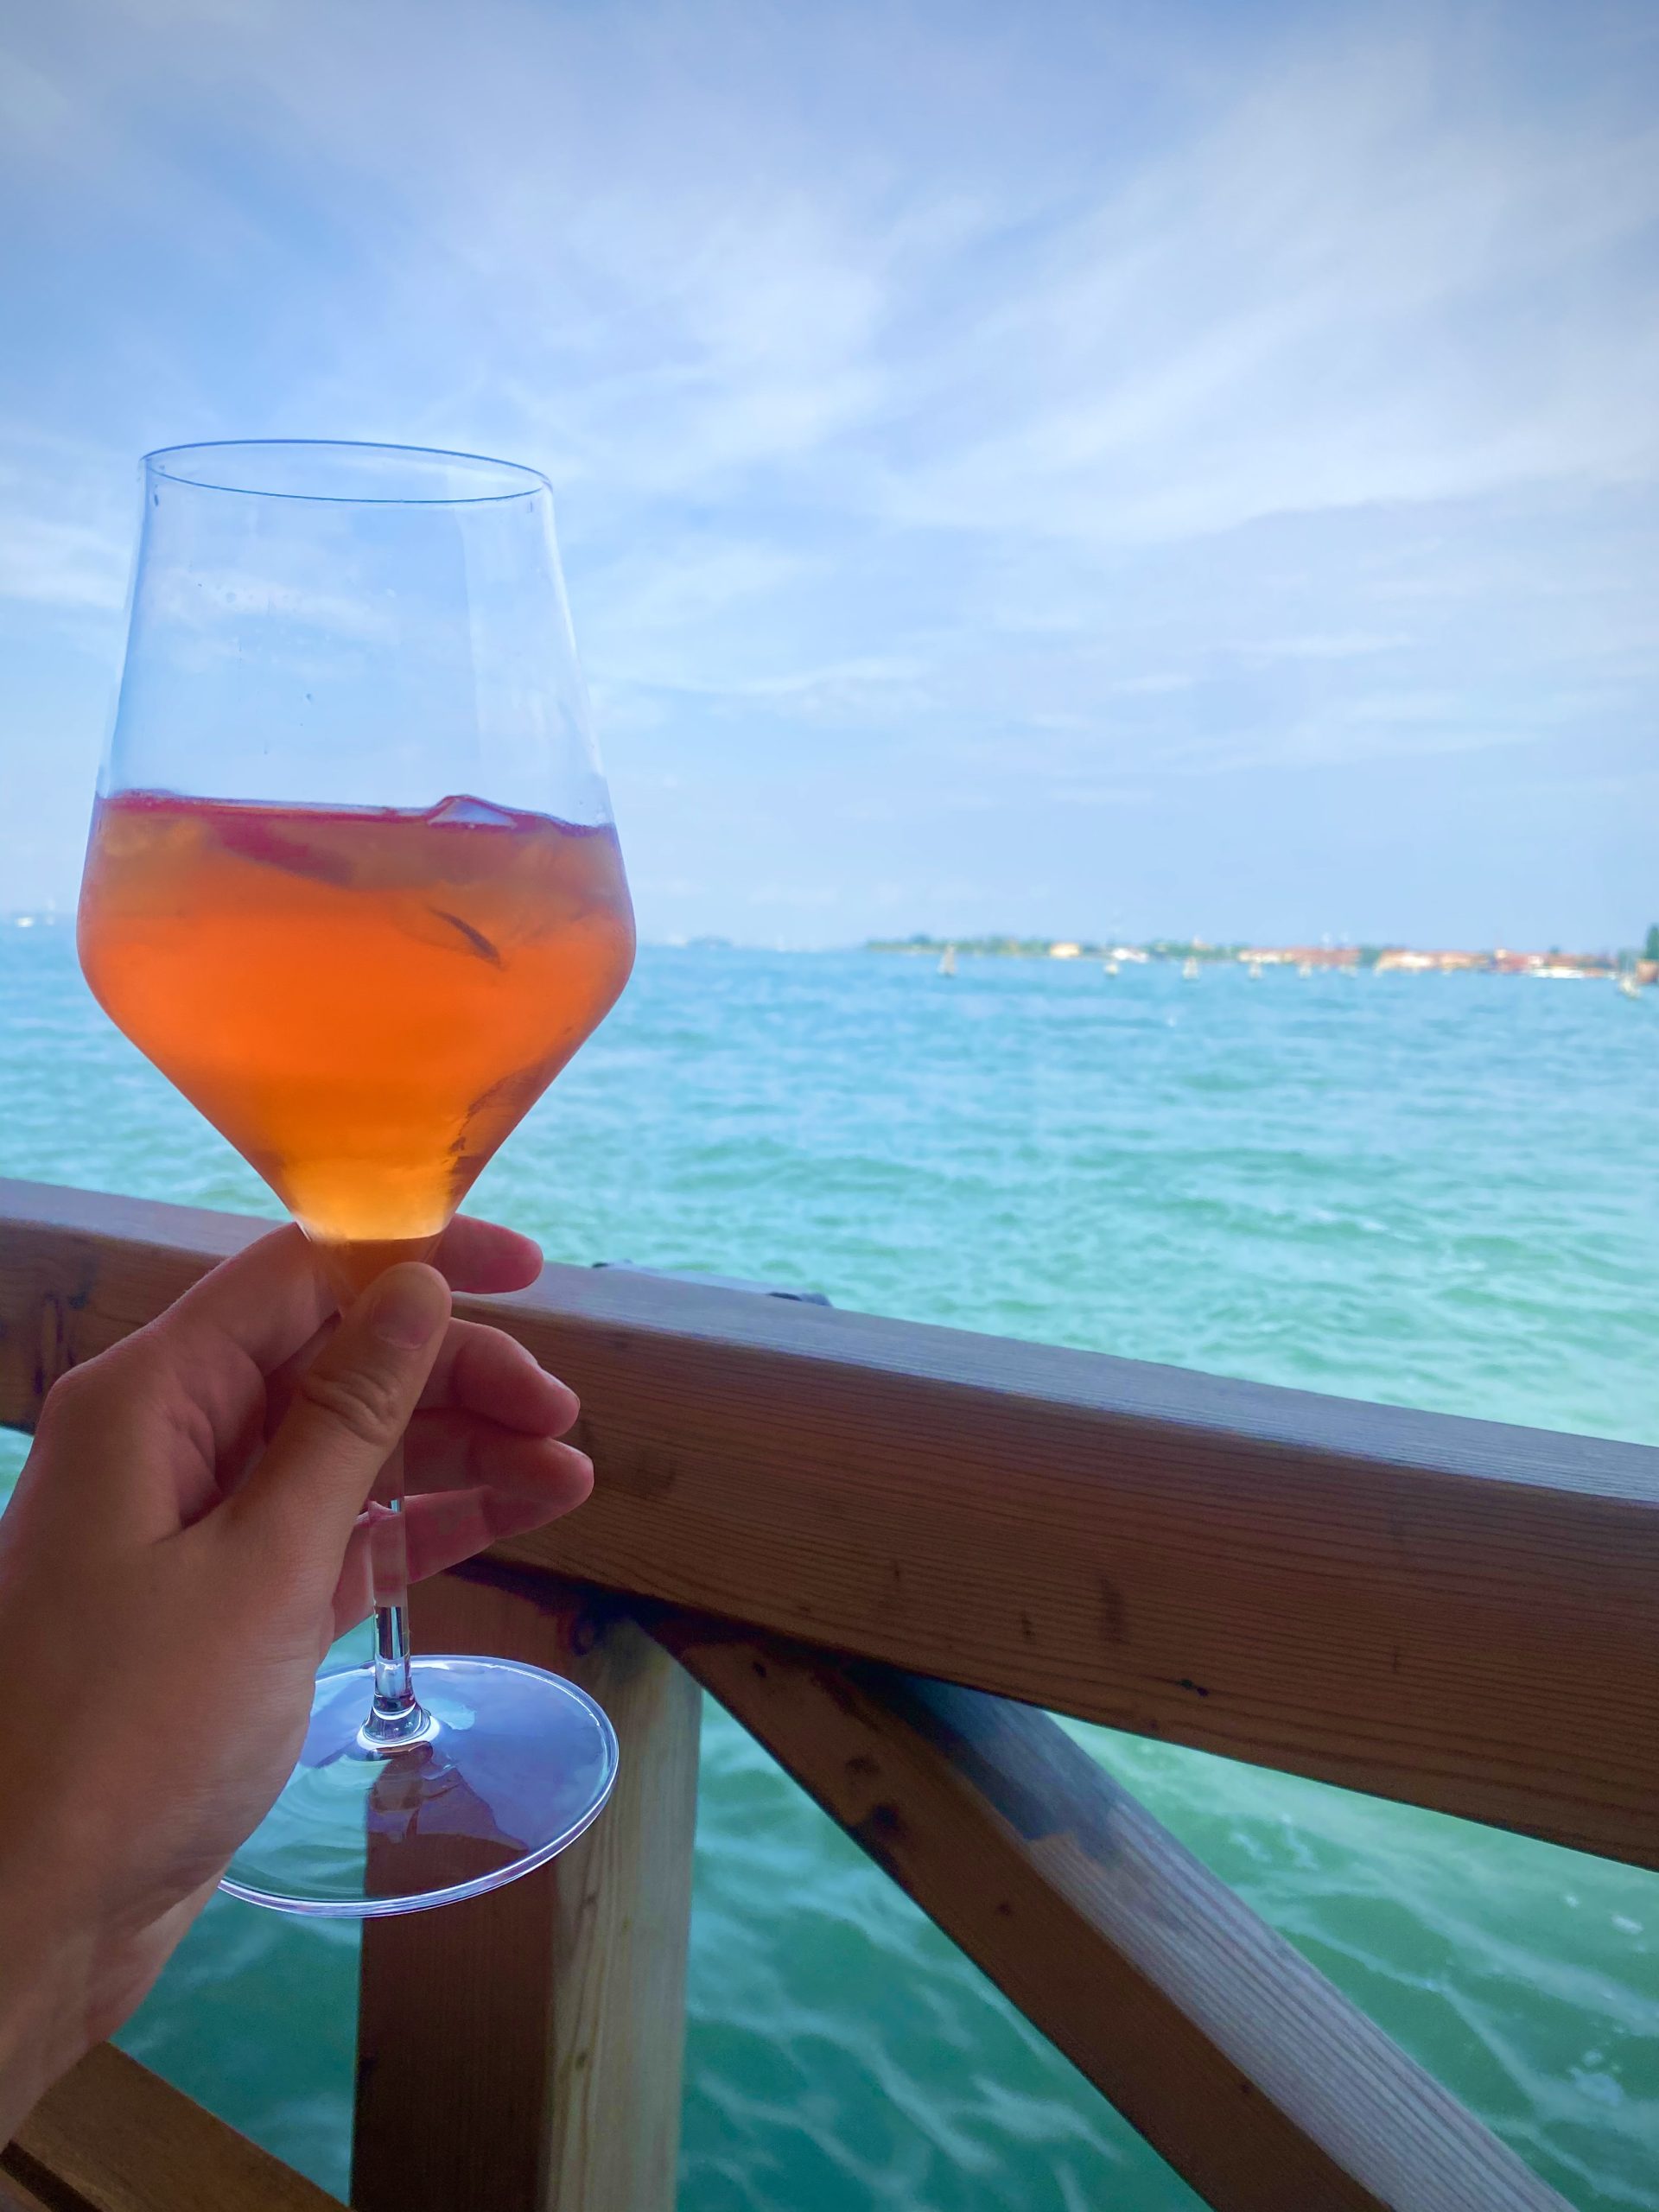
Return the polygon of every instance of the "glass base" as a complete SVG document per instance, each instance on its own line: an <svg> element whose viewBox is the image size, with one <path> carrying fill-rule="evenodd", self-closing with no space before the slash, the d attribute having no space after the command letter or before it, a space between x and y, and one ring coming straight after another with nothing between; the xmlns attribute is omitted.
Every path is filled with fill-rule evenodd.
<svg viewBox="0 0 1659 2212"><path fill-rule="evenodd" d="M601 1707L573 1684L530 1666L495 1658L428 1656L413 1661L413 1689L433 1724L419 1740L391 1750L368 1749L359 1738L372 1698L372 1669L359 1666L320 1676L301 1760L271 1811L233 1859L219 1886L245 1901L303 1915L365 1917L412 1911L480 1895L533 1871L577 1838L601 1811L615 1780L619 1754L614 1733Z"/></svg>

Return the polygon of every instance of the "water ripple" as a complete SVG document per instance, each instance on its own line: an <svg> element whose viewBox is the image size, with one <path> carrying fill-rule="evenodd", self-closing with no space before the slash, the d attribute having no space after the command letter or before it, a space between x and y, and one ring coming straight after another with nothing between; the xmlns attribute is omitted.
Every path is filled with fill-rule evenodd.
<svg viewBox="0 0 1659 2212"><path fill-rule="evenodd" d="M538 1233L558 1258L616 1258L823 1288L840 1304L1373 1399L1659 1442L1659 992L1635 1007L1594 986L1546 991L1521 981L1204 976L981 961L947 982L920 961L648 951L621 1008L485 1177L478 1204ZM698 2212L1189 2212L1198 2201L732 1722L709 1710L700 1806L681 2207ZM1659 1878L1446 1819L1081 1726L1076 1738L1585 2212L1659 2212ZM356 1957L349 1930L303 1928L222 1901L205 1918L129 2036L132 2048L328 2186L344 2190ZM77 979L67 931L0 931L0 1171L274 1213L257 1180L100 1020Z"/></svg>

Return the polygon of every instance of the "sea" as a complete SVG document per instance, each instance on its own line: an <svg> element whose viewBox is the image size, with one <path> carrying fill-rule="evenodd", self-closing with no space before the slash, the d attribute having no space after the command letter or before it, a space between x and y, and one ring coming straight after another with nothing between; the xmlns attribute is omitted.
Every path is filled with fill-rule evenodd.
<svg viewBox="0 0 1659 2212"><path fill-rule="evenodd" d="M574 1263L623 1261L822 1291L840 1306L1361 1398L1659 1444L1659 989L1627 1000L1605 982L1203 969L966 957L952 978L920 957L646 948L624 1002L488 1170L475 1202ZM679 2205L689 2212L1183 2212L1198 2199L733 1722L710 1705L703 1730ZM1659 2212L1659 1876L1215 1758L1078 1726L1075 1736L1208 1864L1583 2212ZM142 2059L337 2194L346 2188L354 2027L354 1936L218 1900L120 2039ZM67 925L0 925L0 1173L272 1215L264 1187L104 1020L79 982ZM21 1442L0 1439L0 1475L21 1464Z"/></svg>

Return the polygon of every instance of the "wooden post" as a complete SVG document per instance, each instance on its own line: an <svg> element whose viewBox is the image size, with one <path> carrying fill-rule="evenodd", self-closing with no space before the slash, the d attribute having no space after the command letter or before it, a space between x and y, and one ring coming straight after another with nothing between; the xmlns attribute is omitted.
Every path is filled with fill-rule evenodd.
<svg viewBox="0 0 1659 2212"><path fill-rule="evenodd" d="M548 1867L484 1897L423 1913L365 1924L352 2204L370 2212L671 2212L675 2196L700 1702L692 1681L608 1599L549 1587L512 1570L479 1566L417 1590L413 1618L417 1649L500 1655L545 1666L577 1681L605 1706L620 1739L621 1766L613 1800L596 1826Z"/></svg>

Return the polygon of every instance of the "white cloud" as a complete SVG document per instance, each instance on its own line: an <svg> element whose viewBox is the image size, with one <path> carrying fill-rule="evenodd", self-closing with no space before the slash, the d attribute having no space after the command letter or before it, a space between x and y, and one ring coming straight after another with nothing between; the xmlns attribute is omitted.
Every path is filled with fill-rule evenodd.
<svg viewBox="0 0 1659 2212"><path fill-rule="evenodd" d="M43 126L0 144L0 178L24 217L10 245L25 335L0 448L0 596L105 618L122 594L128 454L175 437L247 434L382 435L513 453L546 467L557 486L576 619L607 729L644 806L687 731L734 786L768 750L886 739L918 795L950 789L957 814L1016 757L1033 789L1114 793L1143 773L1191 777L1223 763L1407 760L1527 741L1555 715L1652 721L1659 622L1639 580L1654 549L1659 469L1659 141L1650 99L1659 54L1636 8L1590 1L1559 18L1445 5L1323 11L1057 7L1032 21L926 0L817 12L742 0L578 10L480 0L465 15L418 0L67 0L8 25L16 101Z"/></svg>
<svg viewBox="0 0 1659 2212"><path fill-rule="evenodd" d="M13 513L0 526L0 598L77 612L110 613L123 604L129 558L126 547L94 527L82 523L28 513Z"/></svg>
<svg viewBox="0 0 1659 2212"><path fill-rule="evenodd" d="M1288 512L1468 497L1557 477L1651 480L1659 467L1659 303L1617 266L1659 222L1659 130L1536 105L1526 114L1484 115L1448 101L1418 41L1379 45L1345 41L1242 97L1234 111L1129 178L1046 241L1030 276L984 319L976 366L994 380L995 427L891 478L893 508L906 519L965 528L1077 535L1108 544L1201 535Z"/></svg>

